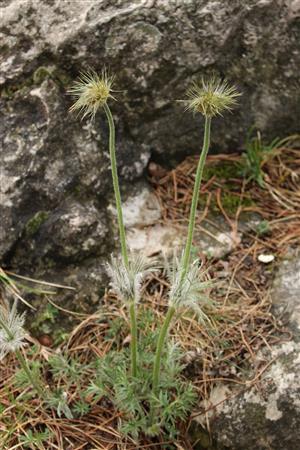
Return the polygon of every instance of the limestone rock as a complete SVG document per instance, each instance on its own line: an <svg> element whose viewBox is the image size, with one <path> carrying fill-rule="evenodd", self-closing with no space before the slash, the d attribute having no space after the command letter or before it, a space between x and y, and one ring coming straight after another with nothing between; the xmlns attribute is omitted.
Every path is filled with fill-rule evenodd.
<svg viewBox="0 0 300 450"><path fill-rule="evenodd" d="M210 400L204 407L211 407L210 418L212 435L216 443L214 448L222 450L287 450L300 448L300 379L299 375L300 365L300 342L299 285L299 255L283 262L279 269L273 285L272 298L274 302L275 312L287 321L288 327L293 336L292 340L273 346L267 359L274 362L267 368L259 382L259 389L253 386L247 389L230 389L222 383L218 384L212 392ZM264 360L268 350L264 349L257 356L257 362ZM203 427L203 421L199 420Z"/></svg>
<svg viewBox="0 0 300 450"><path fill-rule="evenodd" d="M15 270L38 277L41 270L63 264L84 264L84 259L110 253L114 239L109 230L107 207L112 191L110 165L107 151L102 143L101 138L107 143L107 130L100 118L97 125L87 123L83 124L77 119L68 114L65 99L65 93L57 83L51 79L45 79L41 84L27 87L8 98L0 100L0 133L2 145L1 152L1 194L0 213L1 217L0 238L0 261ZM141 151L140 160L136 157L132 165L130 152L117 155L125 179L130 179L140 175L148 158Z"/></svg>
<svg viewBox="0 0 300 450"><path fill-rule="evenodd" d="M170 155L178 156L191 152L199 151L199 119L191 120L191 115L183 113L182 106L175 101L183 98L186 89L192 80L213 70L237 83L244 96L240 106L232 116L228 115L215 121L213 139L215 148L227 149L243 142L250 126L254 124L265 134L273 138L295 132L298 128L299 106L297 99L297 79L300 54L298 45L300 8L298 1L293 0L202 0L172 1L158 0L117 0L113 2L105 0L90 1L30 0L7 0L1 3L1 21L2 59L0 63L0 82L6 89L14 91L31 78L37 69L43 67L52 73L52 77L68 84L78 71L90 66L99 71L105 63L118 75L117 85L126 91L117 95L121 99L112 107L119 116L124 129L123 146L132 144L132 151L136 160L142 148L145 152L153 151L169 162Z"/></svg>
<svg viewBox="0 0 300 450"><path fill-rule="evenodd" d="M288 318L295 326L298 324L300 334L300 255L295 255L291 254L290 258L283 261L281 265L273 285L272 297L274 309L276 314L283 317L283 319Z"/></svg>
<svg viewBox="0 0 300 450"><path fill-rule="evenodd" d="M127 241L131 251L144 253L148 257L156 255L171 255L175 252L181 251L185 244L187 227L176 224L167 223L162 220L162 210L157 198L146 183L142 182L137 184L124 204L124 222L127 229ZM201 225L201 229L197 229L194 236L194 250L197 254L201 253L214 258L221 258L232 251L240 244L243 233L256 226L262 220L258 214L248 213L242 213L239 218L238 229L235 231L221 215L214 214L209 216L209 221L205 220ZM110 208L116 217L116 212L110 205Z"/></svg>
<svg viewBox="0 0 300 450"><path fill-rule="evenodd" d="M1 228L0 257L5 258L6 253L10 251L17 241L21 239L28 223L32 222L34 216L42 211L52 213L54 209L68 197L74 195L78 197L102 195L107 191L109 171L108 159L103 152L102 148L89 127L84 128L70 116L66 120L67 112L63 94L52 80L47 80L38 88L33 88L21 94L16 94L13 99L3 102L0 109L1 118L0 133L4 143L2 150L1 205L1 216L4 223Z"/></svg>
<svg viewBox="0 0 300 450"><path fill-rule="evenodd" d="M155 194L149 187L149 185L145 182L139 182L134 186L123 205L124 224L126 228L141 228L155 224L161 219L162 211L158 199Z"/></svg>
<svg viewBox="0 0 300 450"><path fill-rule="evenodd" d="M23 240L15 245L12 261L17 264L24 260L38 267L42 267L52 260L52 265L56 262L60 264L77 263L89 257L94 257L104 255L110 250L108 225L106 216L96 208L94 204L90 202L86 202L82 204L77 201L68 198L64 204L60 205L51 212L38 212L27 224L25 230L25 236Z"/></svg>
<svg viewBox="0 0 300 450"><path fill-rule="evenodd" d="M217 441L217 449L244 450L263 450L267 449L286 450L299 448L300 444L299 428L300 424L300 381L299 377L300 363L300 349L299 342L293 341L273 348L271 355L275 361L264 375L260 384L260 392L255 388L249 389L237 396L229 395L217 412L217 417L212 422L213 435Z"/></svg>
<svg viewBox="0 0 300 450"><path fill-rule="evenodd" d="M169 256L178 249L182 249L184 245L184 235L178 232L175 226L156 224L154 226L139 228L133 228L128 230L128 244L131 250L135 252L143 252L147 257L156 256Z"/></svg>

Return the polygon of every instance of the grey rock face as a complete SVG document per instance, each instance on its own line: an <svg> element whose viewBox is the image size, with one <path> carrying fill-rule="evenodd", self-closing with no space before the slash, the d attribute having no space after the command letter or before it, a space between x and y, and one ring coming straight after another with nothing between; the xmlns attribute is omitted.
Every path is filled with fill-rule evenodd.
<svg viewBox="0 0 300 450"><path fill-rule="evenodd" d="M1 229L0 253L2 257L11 249L35 215L42 211L50 214L68 196L76 195L84 197L90 195L103 195L107 189L109 169L108 161L104 154L99 151L99 143L92 137L91 132L88 128L84 129L79 125L75 126L71 118L64 122L64 117L67 113L66 108L61 101L62 95L56 85L51 81L45 81L41 86L16 95L12 100L6 101L2 100L1 111L1 135L3 139L1 181L1 215L4 220L4 225Z"/></svg>
<svg viewBox="0 0 300 450"><path fill-rule="evenodd" d="M299 255L290 260L283 262L276 277L272 294L275 310L281 316L285 310L285 318L288 322L288 329L293 333L293 339L273 347L269 356L274 361L264 373L259 383L259 390L255 387L232 391L225 385L220 384L212 391L211 403L217 405L211 423L212 433L217 442L216 447L221 450L227 449L234 450L263 450L267 449L286 450L300 448L300 379L299 375L300 365L300 341L299 288L298 284L300 272L299 267ZM262 360L266 357L263 352L257 356L257 361Z"/></svg>
<svg viewBox="0 0 300 450"><path fill-rule="evenodd" d="M14 259L16 263L24 258L28 262L28 254L32 259L32 263L38 263L43 265L45 261L51 259L65 264L69 262L76 263L81 261L88 257L103 255L109 251L108 227L107 220L104 214L98 210L91 202L86 202L84 205L68 198L64 204L59 206L50 213L41 211L34 216L26 225L24 238L21 243L16 244L14 252Z"/></svg>
<svg viewBox="0 0 300 450"><path fill-rule="evenodd" d="M283 261L274 283L272 297L275 313L284 318L282 319L289 318L291 323L297 328L299 324L299 335L300 333L300 256L291 255L290 259Z"/></svg>
<svg viewBox="0 0 300 450"><path fill-rule="evenodd" d="M85 124L68 115L64 91L58 83L49 78L41 82L34 82L32 86L26 86L12 96L1 99L0 113L1 117L0 131L1 139L1 194L0 259L2 263L19 273L62 284L75 286L77 291L60 291L56 300L71 310L81 305L81 310L89 312L95 310L95 297L99 298L99 293L103 288L103 255L107 255L112 249L113 241L109 228L109 223L105 211L111 189L109 160L99 137L104 134L106 140L106 129ZM42 299L40 295L36 305L39 309Z"/></svg>
<svg viewBox="0 0 300 450"><path fill-rule="evenodd" d="M126 130L122 144L134 142L135 158L140 152L142 147L155 152L167 160L172 156L199 151L199 120L193 120L176 101L183 98L186 88L192 80L213 70L228 77L238 84L243 96L240 107L233 115L215 121L213 137L215 148L229 149L233 145L240 144L250 126L254 124L261 129L263 135L283 136L296 131L300 112L297 100L297 68L300 62L299 41L299 23L300 11L299 2L290 0L231 0L219 1L205 0L167 1L163 0L109 1L104 0L86 1L10 0L1 7L2 25L3 57L0 66L0 83L15 86L28 77L41 65L65 71L71 78L80 70L90 66L98 70L106 63L118 76L117 85L126 91L119 94L120 102L113 106Z"/></svg>
<svg viewBox="0 0 300 450"><path fill-rule="evenodd" d="M67 107L65 103L65 93L58 84L51 79L46 79L41 83L26 87L9 98L2 98L0 110L1 119L0 132L2 145L1 150L1 197L0 258L1 262L19 272L60 283L67 284L71 279L73 286L80 287L77 292L81 300L91 293L89 297L92 302L100 288L87 275L90 271L90 266L96 265L98 283L103 283L103 256L108 254L113 248L113 238L106 209L111 192L111 178L108 154L104 151L100 136L104 135L103 140L107 141L107 130L100 125L82 124L67 114ZM118 159L122 164L122 170L129 179L139 172L138 159L134 160L135 167L128 155ZM71 296L70 292L66 293L60 292L60 300L65 303ZM76 295L72 291L73 305L69 303L70 309L76 302ZM102 274L99 279L99 265ZM79 275L70 278L71 273Z"/></svg>
<svg viewBox="0 0 300 450"><path fill-rule="evenodd" d="M252 388L236 398L226 401L213 425L214 433L220 449L240 450L244 449L251 450L257 449L262 450L268 449L287 450L299 448L300 444L299 428L300 424L300 382L299 378L300 362L300 346L295 342L289 342L273 349L272 355L276 360L264 376L260 385L261 395L256 389Z"/></svg>

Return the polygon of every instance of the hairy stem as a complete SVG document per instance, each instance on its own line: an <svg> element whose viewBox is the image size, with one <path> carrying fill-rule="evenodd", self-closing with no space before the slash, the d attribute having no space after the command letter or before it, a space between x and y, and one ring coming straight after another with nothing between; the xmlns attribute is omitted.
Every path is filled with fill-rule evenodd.
<svg viewBox="0 0 300 450"><path fill-rule="evenodd" d="M202 150L198 163L194 187L189 220L188 232L186 244L183 256L182 266L183 268L181 278L181 283L184 279L188 269L195 225L196 214L199 197L199 193L205 164L210 142L210 138L211 118L206 116L205 123L204 138ZM161 362L161 358L164 344L171 321L176 311L174 307L170 306L159 334L153 370L153 381L152 386L153 394L157 395L158 391L159 381ZM153 422L154 416L154 412L152 409L151 422Z"/></svg>
<svg viewBox="0 0 300 450"><path fill-rule="evenodd" d="M130 346L131 354L131 373L133 377L137 377L137 339L138 341L137 334L137 327L136 316L135 305L134 301L131 301L129 307L130 322L131 330L131 348Z"/></svg>
<svg viewBox="0 0 300 450"><path fill-rule="evenodd" d="M123 217L121 199L118 176L116 160L115 141L115 130L113 118L110 110L107 104L105 102L104 108L109 124L109 149L111 164L111 168L115 198L117 211L117 215L121 247L122 258L126 267L129 267L128 251L127 251L125 227ZM133 377L137 377L137 328L136 313L134 301L132 301L129 308L131 335L131 373Z"/></svg>
<svg viewBox="0 0 300 450"><path fill-rule="evenodd" d="M123 260L126 267L128 267L129 262L128 259L128 255L126 243L125 227L124 225L122 209L121 203L121 199L116 161L115 140L115 128L113 118L110 110L107 104L105 102L104 109L108 120L109 128L109 149L111 164L111 170L115 197L117 212L117 216L119 231L121 246L121 251Z"/></svg>
<svg viewBox="0 0 300 450"><path fill-rule="evenodd" d="M182 280L184 279L187 272L190 260L191 250L194 232L196 215L197 207L199 199L199 195L203 172L209 148L210 141L211 117L205 117L205 123L204 138L202 150L198 163L195 181L191 206L189 219L188 232L186 244L183 257L182 272Z"/></svg>
<svg viewBox="0 0 300 450"><path fill-rule="evenodd" d="M160 370L161 364L161 360L162 352L164 344L168 331L171 321L176 311L174 307L170 306L159 334L157 345L155 357L153 371L153 379L152 386L153 394L156 395L158 390Z"/></svg>
<svg viewBox="0 0 300 450"><path fill-rule="evenodd" d="M159 384L160 376L161 361L162 353L164 347L164 343L168 332L171 321L176 311L174 307L170 306L159 334L156 351L153 369L152 388L152 394L157 397ZM150 413L150 423L152 426L155 418L155 407L152 405Z"/></svg>

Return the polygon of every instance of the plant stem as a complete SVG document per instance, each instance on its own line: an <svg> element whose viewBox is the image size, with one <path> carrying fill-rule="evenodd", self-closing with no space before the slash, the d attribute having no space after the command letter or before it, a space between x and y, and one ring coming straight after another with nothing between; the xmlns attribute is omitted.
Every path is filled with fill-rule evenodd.
<svg viewBox="0 0 300 450"><path fill-rule="evenodd" d="M36 380L35 380L33 375L29 367L28 366L26 359L25 359L20 350L16 350L15 353L22 367L33 387L37 392L41 399L44 399L45 397L44 393L42 389Z"/></svg>
<svg viewBox="0 0 300 450"><path fill-rule="evenodd" d="M115 128L113 118L110 110L107 104L105 102L104 109L108 120L109 126L109 149L111 164L111 170L116 204L118 224L120 237L122 258L126 267L128 267L129 262L126 241L125 229L124 225L122 209L121 202L121 198L118 177L117 166L116 162L115 141Z"/></svg>
<svg viewBox="0 0 300 450"><path fill-rule="evenodd" d="M133 377L137 377L137 324L136 319L135 302L131 300L129 307L130 322L131 330L131 348L130 346L131 354L131 373Z"/></svg>
<svg viewBox="0 0 300 450"><path fill-rule="evenodd" d="M205 121L204 138L202 150L198 163L194 187L189 220L188 232L186 244L183 256L181 282L184 280L189 266L191 250L195 225L196 214L199 197L199 193L206 159L209 150L210 138L211 118L206 116ZM161 357L165 339L167 335L170 324L176 310L173 306L170 306L159 334L153 370L153 381L152 386L153 394L157 396L161 363ZM154 412L152 411L151 421L153 421L154 416Z"/></svg>
<svg viewBox="0 0 300 450"><path fill-rule="evenodd" d="M159 334L157 345L155 357L153 371L153 379L152 386L153 394L156 395L157 393L159 382L159 378L162 352L164 344L165 339L167 335L170 324L176 310L173 306L170 306Z"/></svg>
<svg viewBox="0 0 300 450"><path fill-rule="evenodd" d="M211 118L206 116L205 120L204 138L202 150L198 163L195 181L189 219L188 232L186 244L183 257L182 271L182 275L181 279L183 280L187 272L190 260L191 250L192 244L195 225L196 214L199 197L200 188L205 164L209 148L210 141Z"/></svg>
<svg viewBox="0 0 300 450"><path fill-rule="evenodd" d="M124 223L122 209L121 199L118 176L116 160L115 141L115 128L112 114L107 104L105 102L104 108L109 124L109 149L111 164L111 168L113 183L117 212L118 223L121 246L121 252L124 264L128 270L129 267L129 261L126 240L126 236ZM131 374L133 377L137 377L137 326L135 304L133 299L130 303L129 309L131 333L131 341L130 345L131 349Z"/></svg>

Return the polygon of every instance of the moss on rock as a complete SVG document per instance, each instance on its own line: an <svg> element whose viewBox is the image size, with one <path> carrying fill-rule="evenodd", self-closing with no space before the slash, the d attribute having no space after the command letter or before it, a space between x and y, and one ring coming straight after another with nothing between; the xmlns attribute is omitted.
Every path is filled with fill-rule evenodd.
<svg viewBox="0 0 300 450"><path fill-rule="evenodd" d="M40 228L42 224L46 221L50 214L46 211L39 211L28 221L25 227L25 232L28 237L36 234Z"/></svg>

